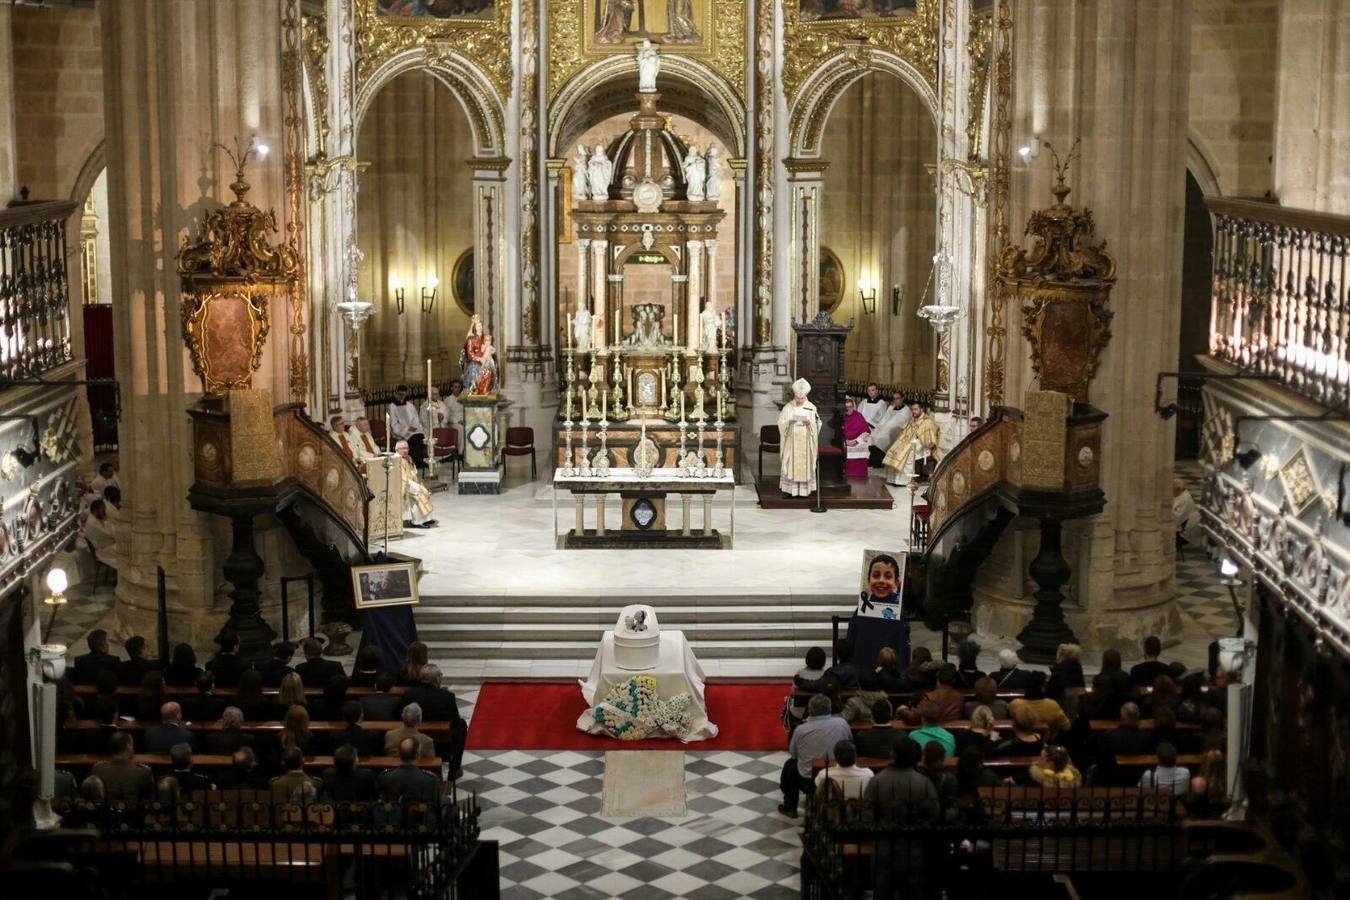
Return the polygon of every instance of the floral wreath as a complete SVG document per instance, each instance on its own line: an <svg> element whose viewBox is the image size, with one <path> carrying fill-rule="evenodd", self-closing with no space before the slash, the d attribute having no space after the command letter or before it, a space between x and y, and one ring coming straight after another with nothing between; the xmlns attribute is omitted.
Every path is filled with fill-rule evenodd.
<svg viewBox="0 0 1350 900"><path fill-rule="evenodd" d="M623 740L636 740L658 736L684 737L690 732L692 697L685 691L665 701L659 698L655 677L650 675L637 675L615 685L592 711L595 721L607 735Z"/></svg>

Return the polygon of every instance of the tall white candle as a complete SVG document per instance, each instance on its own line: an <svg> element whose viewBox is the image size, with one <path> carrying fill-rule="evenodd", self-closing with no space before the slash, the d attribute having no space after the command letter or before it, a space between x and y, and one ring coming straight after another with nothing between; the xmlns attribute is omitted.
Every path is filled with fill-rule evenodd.
<svg viewBox="0 0 1350 900"><path fill-rule="evenodd" d="M386 412L385 416L386 436L386 453L391 452L392 446L392 430L390 413Z"/></svg>

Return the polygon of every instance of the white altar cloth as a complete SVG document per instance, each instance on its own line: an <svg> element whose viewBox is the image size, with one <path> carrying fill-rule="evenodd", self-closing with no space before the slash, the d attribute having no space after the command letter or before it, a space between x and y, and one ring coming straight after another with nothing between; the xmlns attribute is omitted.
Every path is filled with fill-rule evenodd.
<svg viewBox="0 0 1350 900"><path fill-rule="evenodd" d="M654 669L636 671L619 668L615 660L613 630L604 633L588 679L579 683L588 708L577 720L577 729L594 734L603 734L603 728L597 724L591 711L614 687L637 675L651 675L656 679L658 697L668 699L682 692L688 692L693 702L689 734L680 740L687 742L706 740L718 736L718 727L707 719L704 685L705 674L682 632L678 630L662 629L658 664Z"/></svg>

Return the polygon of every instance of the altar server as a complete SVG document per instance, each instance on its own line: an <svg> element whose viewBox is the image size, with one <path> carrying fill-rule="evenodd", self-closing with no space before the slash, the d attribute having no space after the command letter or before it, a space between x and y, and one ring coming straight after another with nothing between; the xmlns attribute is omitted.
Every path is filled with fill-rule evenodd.
<svg viewBox="0 0 1350 900"><path fill-rule="evenodd" d="M395 388L394 399L389 406L389 421L394 441L405 441L409 444L410 457L416 468L421 471L425 466L425 435L416 406L409 399L409 387L405 384L400 384Z"/></svg>
<svg viewBox="0 0 1350 900"><path fill-rule="evenodd" d="M889 403L881 396L879 386L875 383L868 383L866 390L866 395L858 404L858 410L866 420L870 428L876 427L890 410Z"/></svg>

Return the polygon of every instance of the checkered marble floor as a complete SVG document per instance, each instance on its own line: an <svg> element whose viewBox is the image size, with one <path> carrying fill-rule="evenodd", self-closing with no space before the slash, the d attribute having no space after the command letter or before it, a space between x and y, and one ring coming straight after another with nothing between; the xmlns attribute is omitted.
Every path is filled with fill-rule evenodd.
<svg viewBox="0 0 1350 900"><path fill-rule="evenodd" d="M1204 547L1190 546L1185 549L1183 558L1179 556L1176 563L1175 582L1178 593L1177 600L1179 606L1211 639L1235 636L1237 627L1237 620L1228 589L1221 582L1217 562L1209 556ZM1198 502L1203 494L1203 474L1196 460L1186 460L1177 462L1175 472Z"/></svg>

